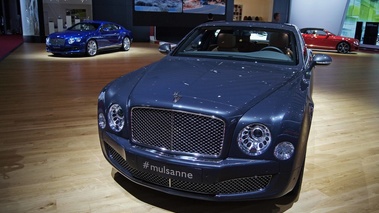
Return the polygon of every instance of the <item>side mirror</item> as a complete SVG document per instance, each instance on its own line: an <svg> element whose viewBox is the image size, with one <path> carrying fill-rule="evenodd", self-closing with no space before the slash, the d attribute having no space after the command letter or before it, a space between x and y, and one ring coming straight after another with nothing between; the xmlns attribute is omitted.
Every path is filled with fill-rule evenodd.
<svg viewBox="0 0 379 213"><path fill-rule="evenodd" d="M314 64L315 65L328 65L332 63L332 59L329 55L323 54L314 54L313 58Z"/></svg>
<svg viewBox="0 0 379 213"><path fill-rule="evenodd" d="M159 48L159 52L163 54L168 54L172 49L171 44L167 43L160 45Z"/></svg>

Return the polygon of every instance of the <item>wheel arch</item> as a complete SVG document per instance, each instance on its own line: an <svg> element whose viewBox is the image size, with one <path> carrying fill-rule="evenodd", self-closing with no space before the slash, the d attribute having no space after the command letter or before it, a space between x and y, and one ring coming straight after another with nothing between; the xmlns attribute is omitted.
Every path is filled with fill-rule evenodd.
<svg viewBox="0 0 379 213"><path fill-rule="evenodd" d="M347 53L351 51L351 47L350 43L344 40L343 40L339 42L338 42L335 49L339 52L343 53ZM344 45L344 44L349 47L348 48L347 52L341 52L339 48L340 45Z"/></svg>

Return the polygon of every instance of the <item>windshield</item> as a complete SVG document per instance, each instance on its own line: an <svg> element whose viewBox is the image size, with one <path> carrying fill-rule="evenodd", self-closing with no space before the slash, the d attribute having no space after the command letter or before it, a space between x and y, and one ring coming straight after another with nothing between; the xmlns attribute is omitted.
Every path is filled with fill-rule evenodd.
<svg viewBox="0 0 379 213"><path fill-rule="evenodd" d="M215 27L201 27L192 32L176 49L173 55L181 56L219 58L225 59L242 60L257 61L267 63L292 64L297 64L298 60L296 54L296 45L295 38L292 32L275 29L244 27Z"/></svg>
<svg viewBox="0 0 379 213"><path fill-rule="evenodd" d="M72 26L73 27L68 28L68 30L75 31L92 31L97 29L100 25L101 24L91 23L79 23Z"/></svg>

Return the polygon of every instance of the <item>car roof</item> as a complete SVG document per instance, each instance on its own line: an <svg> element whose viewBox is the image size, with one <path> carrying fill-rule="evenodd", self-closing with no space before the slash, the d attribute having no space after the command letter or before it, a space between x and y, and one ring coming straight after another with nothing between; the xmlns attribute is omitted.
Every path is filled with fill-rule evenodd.
<svg viewBox="0 0 379 213"><path fill-rule="evenodd" d="M206 22L198 26L204 27L202 26L213 26L218 27L216 26L223 27L227 26L234 27L232 26L240 27L244 27L242 26L249 27L253 27L272 28L288 30L298 30L298 29L295 25L287 23L264 22L250 21L234 21L230 22L226 21L215 21L211 22Z"/></svg>
<svg viewBox="0 0 379 213"><path fill-rule="evenodd" d="M93 23L100 24L109 23L113 23L108 21L94 20L85 20L81 22L84 23Z"/></svg>
<svg viewBox="0 0 379 213"><path fill-rule="evenodd" d="M308 28L303 28L299 30L302 32L308 30L324 30L324 28L312 27L306 27Z"/></svg>

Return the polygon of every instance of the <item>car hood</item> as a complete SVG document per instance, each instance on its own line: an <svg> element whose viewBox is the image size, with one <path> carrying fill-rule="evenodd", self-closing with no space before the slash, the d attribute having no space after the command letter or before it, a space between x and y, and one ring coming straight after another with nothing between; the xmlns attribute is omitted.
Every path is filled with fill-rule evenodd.
<svg viewBox="0 0 379 213"><path fill-rule="evenodd" d="M288 82L294 75L293 67L282 68L279 66L240 62L224 60L207 60L201 59L172 57L168 56L160 61L145 68L145 73L133 90L128 101L131 106L146 106L153 107L174 108L182 110L207 112L211 114L230 113L254 105Z"/></svg>
<svg viewBox="0 0 379 213"><path fill-rule="evenodd" d="M86 36L94 32L95 31L77 31L65 30L67 31L53 33L48 36L51 38L62 38L79 37Z"/></svg>

